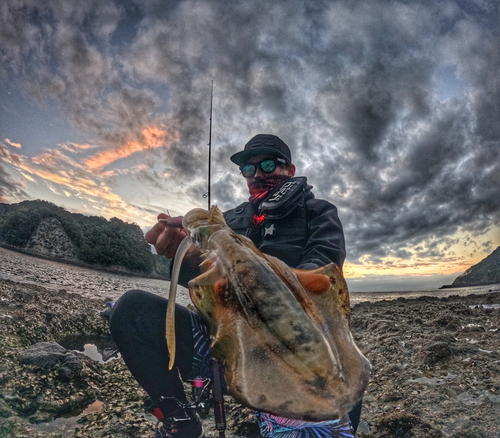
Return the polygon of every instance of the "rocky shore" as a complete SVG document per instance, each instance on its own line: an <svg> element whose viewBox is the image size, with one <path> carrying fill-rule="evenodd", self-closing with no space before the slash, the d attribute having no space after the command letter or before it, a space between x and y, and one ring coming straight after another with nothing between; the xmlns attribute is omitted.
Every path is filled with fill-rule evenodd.
<svg viewBox="0 0 500 438"><path fill-rule="evenodd" d="M114 356L107 323L99 314L108 299L92 297L88 292L90 285L76 287L81 279L70 276L62 264L58 273L53 272L53 282L39 284L34 276L8 273L2 264L0 287L0 437L146 437L154 431L154 418L143 413L142 401L146 395L136 383L119 357ZM498 340L500 326L500 286L493 285L489 294L463 297L404 299L357 304L353 307L352 328L357 344L372 363L373 375L364 400L361 423L357 437L500 437L500 344ZM227 397L228 437L252 437L256 432L252 412ZM124 278L124 284L95 284L96 288L109 288L110 295L118 296L130 287ZM210 438L218 436L210 415L204 422ZM29 259L16 266L30 274ZM91 359L92 348L102 354ZM60 277L69 284L58 285Z"/></svg>

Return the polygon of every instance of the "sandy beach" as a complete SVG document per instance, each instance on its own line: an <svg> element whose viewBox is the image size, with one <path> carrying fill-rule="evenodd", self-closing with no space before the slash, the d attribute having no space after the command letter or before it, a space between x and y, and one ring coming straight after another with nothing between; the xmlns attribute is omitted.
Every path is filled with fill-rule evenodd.
<svg viewBox="0 0 500 438"><path fill-rule="evenodd" d="M105 273L54 262L0 249L0 436L51 437L146 437L154 430L153 418L144 415L142 400L145 395L132 378L121 358L102 363L80 353L75 353L80 364L76 370L45 369L19 361L28 347L39 342L53 341L67 345L67 337L88 337L109 341L107 322L98 315L108 299L115 299L128 289L139 288L162 294L168 294L168 282ZM360 349L372 363L373 373L363 404L362 420L357 437L500 437L500 355L498 337L500 326L500 285L490 285L491 292L479 295L459 296L448 290L449 296L352 303L352 331ZM228 396L226 410L228 417L227 437L252 437L256 432L252 412L240 406ZM218 436L210 417L204 420L209 438ZM52 421L64 413L69 418ZM181 300L188 301L187 295L181 295Z"/></svg>

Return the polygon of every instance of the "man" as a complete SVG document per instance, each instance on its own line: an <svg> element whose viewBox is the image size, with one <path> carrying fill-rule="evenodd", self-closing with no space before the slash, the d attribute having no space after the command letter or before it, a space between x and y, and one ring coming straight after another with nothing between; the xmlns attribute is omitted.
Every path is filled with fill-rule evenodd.
<svg viewBox="0 0 500 438"><path fill-rule="evenodd" d="M315 269L333 262L342 268L345 257L345 248L343 232L336 207L327 201L315 199L310 187L303 182L303 189L280 211L264 210L269 193L275 188L291 180L296 171L288 146L277 136L259 133L246 144L244 150L232 156L231 160L238 165L247 183L250 195L249 201L224 213L227 224L237 233L248 236L262 252L277 257L294 269ZM200 316L176 304L176 328L177 352L173 370L168 370L169 357L165 339L165 319L167 300L143 291L128 291L116 304L110 322L112 335L130 371L152 399L151 409L164 422L155 437L199 438L204 435L197 413L185 410L179 405L186 402L181 379L210 375L209 332ZM354 435L347 414L342 419L315 423L282 418L261 411L257 415L262 437L348 437ZM146 235L146 240L155 247L157 253L171 259L187 233L181 228L170 227L158 222ZM193 245L183 260L179 280L180 284L187 285L188 281L200 274L200 253ZM358 425L361 403L350 415L354 426ZM157 219L167 219L168 215L161 213Z"/></svg>

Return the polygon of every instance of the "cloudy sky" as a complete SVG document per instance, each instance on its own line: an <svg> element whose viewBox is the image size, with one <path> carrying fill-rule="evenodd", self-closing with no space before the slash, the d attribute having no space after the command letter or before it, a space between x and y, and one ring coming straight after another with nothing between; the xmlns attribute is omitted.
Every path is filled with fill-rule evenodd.
<svg viewBox="0 0 500 438"><path fill-rule="evenodd" d="M193 207L206 207L210 87L214 83L212 200L225 210L247 199L246 185L228 157L259 132L279 135L291 148L298 175L306 175L317 197L327 199L337 206L345 229L348 254L345 272L352 290L395 290L428 288L451 282L456 275L485 257L500 244L500 37L499 0L359 0L319 1L123 0L1 0L0 11L0 202L14 203L29 199L45 199L72 211L136 222L146 231L155 221L159 211L181 216Z"/></svg>

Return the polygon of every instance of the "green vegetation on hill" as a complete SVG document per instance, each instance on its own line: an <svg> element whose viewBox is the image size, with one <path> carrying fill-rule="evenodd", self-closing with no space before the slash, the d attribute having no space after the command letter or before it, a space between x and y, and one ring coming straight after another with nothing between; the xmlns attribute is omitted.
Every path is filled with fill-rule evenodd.
<svg viewBox="0 0 500 438"><path fill-rule="evenodd" d="M169 276L169 262L163 257L153 255L140 227L136 224L127 223L117 218L105 219L100 217L71 213L47 201L38 200L34 201L26 201L16 204L0 204L0 240L8 244L21 248L25 248L41 223L45 219L53 218L57 219L74 246L77 258L84 263L106 267L113 266L118 266L141 273L148 274L155 272L163 276Z"/></svg>
<svg viewBox="0 0 500 438"><path fill-rule="evenodd" d="M500 283L500 247L498 247L489 255L484 259L464 272L463 274L456 278L452 285L453 287L469 286L482 285Z"/></svg>

